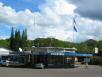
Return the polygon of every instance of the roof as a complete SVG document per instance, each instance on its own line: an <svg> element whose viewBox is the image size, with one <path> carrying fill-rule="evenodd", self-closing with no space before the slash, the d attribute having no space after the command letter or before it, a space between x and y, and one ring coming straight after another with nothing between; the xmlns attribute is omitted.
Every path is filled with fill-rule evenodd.
<svg viewBox="0 0 102 77"><path fill-rule="evenodd" d="M11 50L4 48L0 48L0 55L9 55L10 52L13 52Z"/></svg>
<svg viewBox="0 0 102 77"><path fill-rule="evenodd" d="M59 51L68 52L71 51L69 52L73 51L71 52L75 51L75 48L69 48L57 47L33 47L32 46L31 51L36 51L36 52L40 51L44 52L51 51Z"/></svg>

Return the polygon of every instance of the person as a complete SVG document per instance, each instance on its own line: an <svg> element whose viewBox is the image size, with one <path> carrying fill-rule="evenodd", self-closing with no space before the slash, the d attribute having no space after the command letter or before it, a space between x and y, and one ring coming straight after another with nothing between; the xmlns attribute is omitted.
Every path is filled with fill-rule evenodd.
<svg viewBox="0 0 102 77"><path fill-rule="evenodd" d="M89 68L88 67L89 58L85 58L84 60L85 64L85 68Z"/></svg>
<svg viewBox="0 0 102 77"><path fill-rule="evenodd" d="M9 66L10 60L10 59L9 57L6 61L6 66Z"/></svg>
<svg viewBox="0 0 102 77"><path fill-rule="evenodd" d="M85 68L88 69L88 62L86 62Z"/></svg>

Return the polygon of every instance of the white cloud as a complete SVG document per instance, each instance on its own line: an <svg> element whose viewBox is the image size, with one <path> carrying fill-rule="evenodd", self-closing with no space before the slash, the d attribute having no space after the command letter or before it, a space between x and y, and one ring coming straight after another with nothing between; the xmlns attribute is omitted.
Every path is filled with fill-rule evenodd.
<svg viewBox="0 0 102 77"><path fill-rule="evenodd" d="M69 32L65 31L66 29L69 30L70 30L71 26L70 27L71 23L70 25L70 18L73 17L69 15L73 15L73 14L75 7L76 6L67 3L66 0L58 0L60 1L56 0L51 2L52 1L47 0L45 4L40 6L39 7L39 8L41 12L33 13L29 10L28 9L24 11L22 11L16 12L15 10L8 6L3 6L3 5L1 2L0 9L0 21L1 23L10 24L16 26L20 24L22 24L26 26L28 30L28 34L30 39L32 39L38 37L47 37L51 36L61 39L65 40L67 37L67 33ZM35 17L35 21L36 25L34 25L34 15ZM52 35L50 34L53 33ZM70 35L69 33L68 35ZM68 28L69 26L69 29Z"/></svg>
<svg viewBox="0 0 102 77"><path fill-rule="evenodd" d="M53 11L57 14L61 15L64 14L62 15L66 14L70 14L70 15L74 14L74 11L76 8L77 7L69 3L65 0L53 0L55 1L49 0L45 0L47 1L47 5L52 9L53 9Z"/></svg>
<svg viewBox="0 0 102 77"><path fill-rule="evenodd" d="M8 36L4 36L0 35L0 39L4 40L10 37Z"/></svg>
<svg viewBox="0 0 102 77"><path fill-rule="evenodd" d="M2 2L1 4L0 2L0 22L3 23L13 25L24 24L25 25L32 24L33 15L34 15L31 11L27 9L24 11L16 12L15 10L8 6L3 6Z"/></svg>
<svg viewBox="0 0 102 77"><path fill-rule="evenodd" d="M33 39L39 37L54 37L61 40L66 40L73 41L73 20L72 20L74 15L75 15L74 11L77 7L67 2L67 0L46 0L46 4L45 2L44 4L39 6L40 12L32 12L28 9L27 9L23 11L16 12L15 10L8 6L4 6L1 2L0 5L0 23L3 23L11 25L16 26L20 24L26 25L25 26L26 28L27 26L29 39ZM93 20L84 18L79 15L76 19L78 26L77 24L78 30L79 31L74 33L75 35L74 37L78 42L81 41L88 39L93 38L98 40L102 38L102 33L101 26L102 22L100 21ZM35 25L33 24L35 23ZM34 21L35 19L35 22Z"/></svg>

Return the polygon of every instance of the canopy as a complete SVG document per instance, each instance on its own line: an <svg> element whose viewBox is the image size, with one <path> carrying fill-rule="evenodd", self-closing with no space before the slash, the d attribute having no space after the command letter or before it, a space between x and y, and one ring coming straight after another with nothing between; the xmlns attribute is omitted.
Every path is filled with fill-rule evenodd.
<svg viewBox="0 0 102 77"><path fill-rule="evenodd" d="M5 48L0 48L0 55L9 55L10 51L11 53L12 51Z"/></svg>
<svg viewBox="0 0 102 77"><path fill-rule="evenodd" d="M93 54L89 54L79 53L67 52L65 52L64 55L67 56L71 56L84 57L88 57L93 56Z"/></svg>

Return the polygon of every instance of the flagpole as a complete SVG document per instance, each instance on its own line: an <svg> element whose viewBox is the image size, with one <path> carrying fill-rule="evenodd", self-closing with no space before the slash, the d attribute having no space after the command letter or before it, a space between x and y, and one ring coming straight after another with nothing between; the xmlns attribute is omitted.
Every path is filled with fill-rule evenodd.
<svg viewBox="0 0 102 77"><path fill-rule="evenodd" d="M74 44L74 21L73 24L73 41L72 41Z"/></svg>
<svg viewBox="0 0 102 77"><path fill-rule="evenodd" d="M77 32L76 24L77 26L75 19L75 17L73 17L73 43L76 42L75 39L75 32Z"/></svg>
<svg viewBox="0 0 102 77"><path fill-rule="evenodd" d="M73 17L73 44L75 41L75 28L74 30L75 23L75 19Z"/></svg>
<svg viewBox="0 0 102 77"><path fill-rule="evenodd" d="M33 23L34 29L35 31L35 24L36 26L35 19L35 13L34 16L34 22ZM33 46L35 46L35 41L33 41ZM36 32L36 31L33 32L37 33ZM35 37L35 35L34 33L34 37ZM34 39L34 40L35 40L36 39Z"/></svg>

